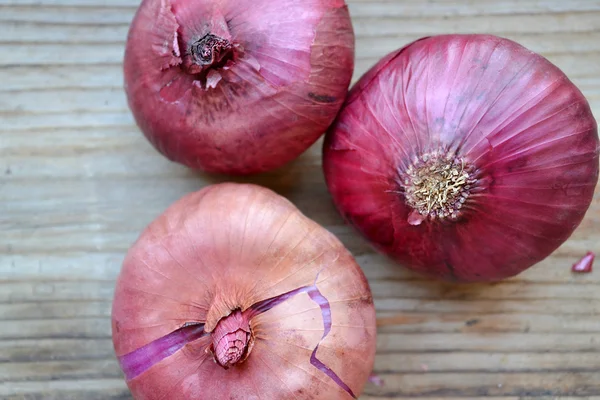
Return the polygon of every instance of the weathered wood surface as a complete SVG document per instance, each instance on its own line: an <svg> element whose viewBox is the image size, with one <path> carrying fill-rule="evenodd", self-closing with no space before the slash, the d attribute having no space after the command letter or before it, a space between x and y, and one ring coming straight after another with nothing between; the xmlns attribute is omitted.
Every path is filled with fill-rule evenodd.
<svg viewBox="0 0 600 400"><path fill-rule="evenodd" d="M109 317L113 284L125 251L146 224L178 197L217 180L168 162L152 149L134 126L122 89L121 65L124 39L138 0L0 0L0 399L130 399L112 352ZM569 266L588 249L600 252L600 192L575 235L544 262L516 278L497 284L470 287L433 283L415 276L377 255L343 223L329 202L320 167L320 142L284 170L245 180L265 185L292 199L305 213L336 233L356 256L371 281L378 311L380 332L376 372L386 381L383 387L368 386L363 399L591 399L600 400L600 271L586 276L572 276ZM357 35L357 77L385 53L423 35L454 32L487 32L509 37L544 55L561 67L586 94L596 115L600 117L600 0L351 0L350 5Z"/></svg>

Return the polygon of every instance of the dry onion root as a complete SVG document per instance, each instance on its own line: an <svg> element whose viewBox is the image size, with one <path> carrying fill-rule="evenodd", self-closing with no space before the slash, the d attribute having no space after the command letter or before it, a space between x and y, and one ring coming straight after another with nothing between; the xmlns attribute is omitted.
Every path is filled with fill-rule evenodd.
<svg viewBox="0 0 600 400"><path fill-rule="evenodd" d="M131 391L136 399L333 399L353 399L360 394L373 368L376 342L375 311L368 283L360 268L339 240L325 229L306 217L289 201L267 189L252 185L226 183L211 186L186 196L174 204L146 228L127 255L117 282L112 313L113 339L115 350Z"/></svg>
<svg viewBox="0 0 600 400"><path fill-rule="evenodd" d="M514 276L545 258L566 240L580 223L591 202L598 179L599 144L596 121L584 96L565 74L543 57L509 40L489 35L442 35L422 39L388 55L362 77L352 90L335 124L326 137L323 162L328 187L340 212L377 248L411 269L431 277L457 281L492 281Z"/></svg>

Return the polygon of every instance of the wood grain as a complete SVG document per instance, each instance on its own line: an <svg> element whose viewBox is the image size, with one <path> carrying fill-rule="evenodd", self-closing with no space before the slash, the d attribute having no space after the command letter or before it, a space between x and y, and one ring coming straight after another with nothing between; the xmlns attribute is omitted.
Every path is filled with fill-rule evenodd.
<svg viewBox="0 0 600 400"><path fill-rule="evenodd" d="M220 180L168 162L154 151L135 127L123 93L121 66L125 36L139 0L0 0L0 259L0 399L131 399L113 355L110 337L110 311L113 286L124 254L141 229L178 197ZM375 372L385 380L384 387L368 386L362 400L420 399L433 400L526 400L531 399L600 400L600 273L574 277L569 268L586 250L600 251L600 191L577 232L550 257L516 278L498 284L469 286L432 283L396 266L373 250L343 223L330 202L320 171L320 141L291 165L263 176L236 180L266 185L294 201L302 211L335 233L356 256L371 283L378 313L379 337ZM350 0L357 40L357 64L354 81L384 54L422 36L457 32L492 33L513 39L549 58L567 73L588 98L596 115L600 115L600 0Z"/></svg>

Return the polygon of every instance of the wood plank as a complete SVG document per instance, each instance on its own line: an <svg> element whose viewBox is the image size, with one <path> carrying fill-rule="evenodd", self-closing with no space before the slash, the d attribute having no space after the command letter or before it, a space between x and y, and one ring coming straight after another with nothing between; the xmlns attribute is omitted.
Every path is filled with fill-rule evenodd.
<svg viewBox="0 0 600 400"><path fill-rule="evenodd" d="M484 300L476 302L468 301L454 301L407 299L392 300L384 298L374 300L382 323L398 318L402 322L406 319L411 319L416 315L435 315L460 317L473 326L482 321L475 317L482 315L491 319L500 318L509 318L514 314L537 315L572 316L581 319L593 319L598 312L599 304L593 300L589 306L583 306L579 300L562 300L558 301L546 300L503 300L501 305L495 306L496 300ZM50 294L48 300L42 304L36 303L41 295L31 296L17 296L18 287L24 285L17 282L10 287L12 297L6 303L0 303L0 313L10 320L45 318L45 319L95 316L110 316L110 303L92 298L77 298L77 292L68 294L61 294L59 299ZM52 284L57 285L60 289L73 288L80 284L97 289L96 285L103 286L102 282L59 282ZM50 285L47 281L44 286ZM70 300L79 300L74 303ZM389 308L390 303L393 307Z"/></svg>
<svg viewBox="0 0 600 400"><path fill-rule="evenodd" d="M579 396L575 397L569 396L555 396L545 397L530 396L524 395L526 396L496 396L474 397L468 397L468 400L532 400L536 399L551 400L600 400L600 397L594 396ZM376 396L367 394L360 397L361 400L465 400L465 397L451 397L443 396L445 397L414 396L402 396L402 395L390 397L391 396Z"/></svg>
<svg viewBox="0 0 600 400"><path fill-rule="evenodd" d="M130 111L113 113L78 113L76 114L68 113L37 115L28 115L26 118L22 115L3 115L0 130L0 137L3 137L6 132L14 132L26 130L45 130L49 129L57 131L66 128L76 128L84 132L90 128L102 128L106 130L131 126L135 123Z"/></svg>
<svg viewBox="0 0 600 400"><path fill-rule="evenodd" d="M0 255L0 262L3 266L3 275L0 282L31 281L102 281L114 279L119 271L123 257L121 253L101 253L82 253L46 255L42 261L37 254L25 254ZM441 312L452 310L466 312L480 310L488 313L507 312L541 312L549 308L554 312L584 315L597 310L599 300L594 300L583 303L577 297L572 299L565 298L521 301L508 299L500 303L493 300L482 299L476 302L458 297L452 298L438 298L411 300L404 297L394 298L377 298L377 308L384 311L404 311ZM572 282L574 286L579 283L598 283L599 279L595 274L579 276L571 273L569 265L577 259L580 246L566 245L560 248L560 254L548 259L519 276L502 284L553 283ZM402 281L408 284L428 281L371 251L357 256L357 261L365 268L365 272L370 281ZM373 265L373 260L381 260L381 266ZM83 263L87 264L85 268L79 267Z"/></svg>
<svg viewBox="0 0 600 400"><path fill-rule="evenodd" d="M4 84L0 91L0 101L5 97L0 113L4 121L11 122L11 126L0 127L1 131L13 135L10 142L19 140L21 130L43 130L54 131L58 129L69 131L69 126L86 129L96 126L103 126L103 119L112 118L108 113L119 114L122 118L119 125L132 126L134 121L130 116L125 96L122 90L122 75L121 66L116 64L103 66L81 65L11 66L0 68L0 79L4 79ZM581 67L579 72L575 71L575 67L567 66L570 78L582 91L595 109L600 102L600 81L597 76L585 75L589 72ZM371 60L359 61L353 78L355 82L371 65ZM30 113L37 109L48 122L45 126ZM32 104L26 98L40 95L40 103ZM66 121L68 112L77 112L74 120ZM561 57L550 56L552 62L560 62ZM61 102L52 102L52 95L60 97ZM73 76L77 82L77 87L72 86ZM25 116L29 119L34 118L33 122L23 121ZM22 101L8 101L14 96ZM376 51L386 55L388 49ZM388 46L391 51L395 46ZM82 103L77 103L82 98Z"/></svg>
<svg viewBox="0 0 600 400"><path fill-rule="evenodd" d="M56 65L32 66L22 65L0 68L0 79L3 83L0 93L24 91L53 91L57 89L73 89L84 90L89 88L122 89L122 69L120 64L96 66L98 65L78 64L80 65ZM370 52L371 48L376 49L378 56L390 51L402 43L406 43L415 38L408 36L403 40L387 39L381 39L389 42L382 49L379 40L375 43L358 39L357 46L363 46ZM600 85L600 79L597 75L581 76L570 74L570 78L589 96L597 92ZM519 41L530 40L537 43L540 48L545 48L544 36L540 37L533 36L519 35ZM573 47L572 41L564 41L564 47ZM585 40L590 36L595 37L596 33L591 34L581 34ZM563 49L562 45L553 44L551 49ZM597 41L591 44L587 41L587 45L597 45Z"/></svg>
<svg viewBox="0 0 600 400"><path fill-rule="evenodd" d="M30 319L44 319L48 320L52 319L73 318L98 317L110 317L111 311L111 303L107 301L78 301L74 302L69 300L64 301L31 302L11 303L0 303L0 315L3 315L4 320L10 320L14 321Z"/></svg>
<svg viewBox="0 0 600 400"><path fill-rule="evenodd" d="M47 255L42 259L35 255L0 255L0 263L3 267L0 282L17 281L45 281L68 280L81 281L85 280L94 281L113 281L119 272L123 258L121 253L76 253L72 254L62 254L53 256ZM85 268L80 267L85 263Z"/></svg>
<svg viewBox="0 0 600 400"><path fill-rule="evenodd" d="M555 315L577 315L581 318L590 317L600 312L600 302L592 300L584 304L578 299L567 300L563 299L557 300L551 299L535 300L513 300L507 299L500 302L493 300L480 300L476 302L467 300L446 299L432 300L398 299L383 298L376 300L376 308L383 312L419 312L444 313L450 312L471 314L476 313L483 313L487 315L520 313L533 314L542 314L551 313Z"/></svg>
<svg viewBox="0 0 600 400"><path fill-rule="evenodd" d="M542 333L529 332L525 333L516 333L480 332L466 331L460 332L430 333L426 334L416 333L379 333L378 338L378 349L380 354L393 353L412 353L437 352L441 353L458 352L479 352L487 354L496 353L517 353L521 352L536 353L569 353L590 352L596 355L600 348L600 340L596 333L571 333L567 334L554 332ZM402 359L401 354L397 358Z"/></svg>
<svg viewBox="0 0 600 400"><path fill-rule="evenodd" d="M592 316L585 318L579 316L567 315L512 314L508 315L498 314L491 316L484 314L439 314L404 313L392 315L378 313L378 332L434 333L449 332L473 332L526 333L530 332L539 333L600 333L600 321Z"/></svg>
<svg viewBox="0 0 600 400"><path fill-rule="evenodd" d="M97 23L95 20L78 23L59 22L49 23L14 21L5 21L3 24L5 31L0 39L0 43L6 44L25 43L35 45L63 45L68 48L72 45L89 46L103 45L117 49L122 49L125 43L129 26L129 17L126 21L118 24ZM479 33L484 31L514 40L535 51L545 53L580 53L598 51L598 38L597 25L585 25L575 32L569 31L550 32L543 35L536 32L513 30L504 21L507 17L499 17L498 28L494 30L484 29L479 25L480 17L464 17L463 21L452 22L461 25L460 33ZM448 27L438 21L427 22L423 29L423 21L414 18L404 19L394 18L390 31L382 34L375 34L369 31L369 26L374 21L365 19L364 26L356 24L356 49L359 57L377 57L424 36L448 33ZM599 12L592 15L591 21L600 17ZM401 30L391 31L398 28L397 25L402 26ZM44 31L41 37L37 28ZM511 22L514 17L510 16Z"/></svg>
<svg viewBox="0 0 600 400"><path fill-rule="evenodd" d="M463 332L459 333L381 333L378 337L378 354L387 355L401 360L405 355L418 354L425 354L429 356L461 353L472 354L553 354L557 357L564 353L587 353L595 355L600 351L600 342L595 333L508 333ZM6 339L0 340L0 362L14 362L93 359L105 359L113 356L112 341L109 336L102 338L66 338ZM82 318L81 323L86 323Z"/></svg>
<svg viewBox="0 0 600 400"><path fill-rule="evenodd" d="M397 374L379 374L386 384L383 388L371 388L367 394L382 396L451 397L467 398L481 396L522 396L536 398L540 398L556 396L596 396L600 391L600 372L564 372L558 373L522 372L513 374L500 372L469 373L470 379L466 381L460 373L423 373Z"/></svg>
<svg viewBox="0 0 600 400"><path fill-rule="evenodd" d="M492 318L488 318L484 315L445 314L439 315L413 313L394 316L378 316L378 331L383 334L394 333L433 334L466 332L487 333L527 333L596 334L600 334L600 322L595 318L584 319L573 316L531 315L496 315ZM104 338L111 335L109 318L89 317L87 318L62 318L59 324L55 321L42 319L32 320L0 320L0 339L61 338ZM471 321L477 321L474 325Z"/></svg>
<svg viewBox="0 0 600 400"><path fill-rule="evenodd" d="M0 115L19 115L26 116L30 114L65 113L99 113L122 112L128 111L126 98L122 88L115 89L90 89L86 90L76 89L69 89L57 90L52 92L48 91L16 92L0 100ZM30 101L34 94L36 98L35 102Z"/></svg>
<svg viewBox="0 0 600 400"><path fill-rule="evenodd" d="M46 29L49 25L62 26L66 25L107 26L125 26L127 28L130 23L140 1L128 3L124 2L116 3L112 5L99 3L95 6L86 6L69 5L63 2L54 5L44 4L37 2L36 7L27 6L25 2L19 2L14 5L6 5L0 2L0 21L8 23L17 23L22 24L35 23L35 29L30 29L30 34ZM595 9L591 8L586 11L592 11Z"/></svg>
<svg viewBox="0 0 600 400"><path fill-rule="evenodd" d="M63 339L67 338L76 339L100 339L104 340L111 337L111 327L109 318L89 318L85 319L62 319L59 324L44 320L0 321L0 340L34 339Z"/></svg>
<svg viewBox="0 0 600 400"><path fill-rule="evenodd" d="M90 87L88 88L57 88L51 91L34 89L26 91L11 91L9 96L0 99L0 116L18 116L27 117L35 115L71 113L75 114L88 113L113 113L120 112L125 113L129 111L126 96L122 88L118 87L106 88ZM600 86L596 81L591 84L581 85L581 89L587 96L589 101L600 101ZM36 102L30 102L31 96L36 96ZM600 43L600 33L597 41Z"/></svg>
<svg viewBox="0 0 600 400"><path fill-rule="evenodd" d="M534 33L508 33L499 35L517 42L531 50L547 56L552 55L591 53L597 53L600 49L600 32L594 31L588 32L580 32L552 33L541 35ZM442 28L431 31L425 34L396 34L374 38L370 36L358 36L356 40L356 50L361 58L376 58L393 51L426 35L437 34L442 34L447 31ZM477 33L481 31L476 27L462 31L465 33Z"/></svg>
<svg viewBox="0 0 600 400"><path fill-rule="evenodd" d="M534 14L555 13L576 13L600 10L600 6L596 1L582 0L573 0L566 2L559 0L499 0L489 1L467 0L460 1L438 0L429 0L425 3L415 0L402 1L351 0L347 2L353 16L374 18L381 17L394 17L398 18L409 17L419 17L426 18L438 16L444 16L448 18L453 18L459 16L478 16L482 18L492 15Z"/></svg>
<svg viewBox="0 0 600 400"><path fill-rule="evenodd" d="M482 16L521 13L574 13L600 10L600 5L593 1L587 0L572 0L567 3L560 0L494 0L493 5L488 2L472 0L455 1L441 0L428 0L426 8L420 0L406 0L401 2L380 0L348 0L349 7L354 18L369 17L426 17L442 15L451 17L465 15L477 15ZM0 5L11 11L16 9L24 14L35 14L36 9L27 8L28 5L35 5L45 13L49 10L56 9L62 11L68 9L70 13L77 11L90 12L92 7L94 11L112 9L133 13L139 3L139 0L108 0L104 1L96 0L0 0ZM109 20L113 20L119 16L113 16Z"/></svg>
<svg viewBox="0 0 600 400"><path fill-rule="evenodd" d="M501 306L494 306L495 300L480 301L476 302L468 301L438 301L410 299L389 300L390 299L375 299L375 303L382 319L388 319L395 315L407 316L415 313L422 314L443 314L464 315L464 319L475 324L473 315L484 315L493 318L498 315L508 316L514 314L541 315L553 314L557 316L562 315L571 315L583 319L593 318L598 312L599 302L592 302L587 306L583 306L579 300L562 300L558 301L544 300L531 300L527 301L515 300L503 300ZM71 299L53 299L40 304L30 299L23 299L0 304L0 313L7 319L14 320L44 318L63 318L97 316L110 316L110 303L106 301L82 299L87 301L72 302ZM42 277L34 279L42 281ZM393 308L388 308L391 303Z"/></svg>
<svg viewBox="0 0 600 400"><path fill-rule="evenodd" d="M0 93L23 91L52 91L66 88L84 90L88 88L100 88L119 89L123 88L122 68L120 64L110 65L87 65L83 64L75 66L60 66L54 65L32 66L20 65L0 68L0 79L3 83Z"/></svg>
<svg viewBox="0 0 600 400"><path fill-rule="evenodd" d="M99 379L122 378L123 374L119 372L117 360L112 357L110 359L100 360L55 361L18 362L0 363L0 382L13 382L24 381L23 377L27 376L27 380L49 381L56 380L89 379Z"/></svg>
<svg viewBox="0 0 600 400"><path fill-rule="evenodd" d="M600 358L597 353L512 353L508 354L496 353L489 353L449 352L444 354L436 353L388 354L379 354L374 369L377 374L393 373L447 373L451 372L472 373L492 372L505 373L534 372L594 372L600 370ZM402 363L397 363L400 356Z"/></svg>
<svg viewBox="0 0 600 400"><path fill-rule="evenodd" d="M192 172L161 157L141 135L128 109L123 89L122 62L124 41L139 0L0 0L0 242L0 399L95 400L131 399L112 349L110 314L114 283L124 255L143 227L180 196L223 178ZM373 250L335 211L322 178L320 140L296 161L276 172L233 181L260 183L286 196L308 215L338 236L357 258L372 286L380 331L375 370L386 381L382 388L368 383L362 400L600 400L600 274L573 275L569 267L588 250L599 250L600 186L590 211L573 236L550 257L515 278L489 285L453 285L432 282L403 268ZM508 37L543 55L560 67L586 95L596 115L600 110L600 1L587 0L348 0L356 34L356 65L354 82L383 55L422 36L446 33L486 32Z"/></svg>
<svg viewBox="0 0 600 400"><path fill-rule="evenodd" d="M28 282L6 283L0 284L0 302L6 303L21 302L40 302L52 300L63 301L67 300L88 301L100 301L104 299L108 299L112 298L114 282L110 281L104 282L40 282L36 283Z"/></svg>
<svg viewBox="0 0 600 400"><path fill-rule="evenodd" d="M51 400L79 400L84 398L87 400L117 400L132 399L123 379L83 379L79 380L34 381L22 382L0 382L0 395L4 399L23 399L22 395L28 398L41 398Z"/></svg>
<svg viewBox="0 0 600 400"><path fill-rule="evenodd" d="M580 282L576 284L523 282L515 280L492 285L472 285L458 286L450 284L439 284L426 281L418 282L404 282L376 281L372 283L372 289L378 296L387 298L458 299L473 301L480 300L503 299L520 299L524 300L533 299L587 299L591 300L596 299L598 284Z"/></svg>
<svg viewBox="0 0 600 400"><path fill-rule="evenodd" d="M426 397L420 396L416 397L396 396L391 397L387 396L374 396L367 394L360 397L361 400L466 400L461 397ZM513 396L509 397L485 396L487 397L469 397L469 400L527 400L523 397L517 397ZM582 397L572 398L560 397L556 397L551 400L569 400L574 399L578 400L589 399L593 399L590 397Z"/></svg>
<svg viewBox="0 0 600 400"><path fill-rule="evenodd" d="M126 39L129 26L129 21L133 15L129 15L125 21L118 23L108 23L96 22L95 20L79 23L72 23L60 21L53 22L6 21L2 22L4 30L0 43L55 44L87 44L91 45L97 43L112 45L116 47L123 47Z"/></svg>
<svg viewBox="0 0 600 400"><path fill-rule="evenodd" d="M114 355L112 341L110 338L99 339L28 339L0 340L0 363L15 362L49 361L68 360L112 359Z"/></svg>
<svg viewBox="0 0 600 400"><path fill-rule="evenodd" d="M107 1L101 0L0 0L0 5L5 6L17 7L28 6L50 6L64 8L71 8L74 6L81 6L94 9L104 7L114 7L134 9L140 4L139 0L105 0ZM95 10L87 10L91 12Z"/></svg>

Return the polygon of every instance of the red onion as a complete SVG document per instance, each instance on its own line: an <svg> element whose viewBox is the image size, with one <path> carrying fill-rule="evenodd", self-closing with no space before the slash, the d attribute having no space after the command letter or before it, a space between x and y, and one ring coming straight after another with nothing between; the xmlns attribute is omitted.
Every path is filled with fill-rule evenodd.
<svg viewBox="0 0 600 400"><path fill-rule="evenodd" d="M274 169L299 156L322 135L334 119L346 96L354 68L354 35L347 7L343 0L144 0L138 10L130 28L124 59L125 86L129 105L139 127L154 146L169 159L197 169L213 172L236 174L256 173Z"/></svg>
<svg viewBox="0 0 600 400"><path fill-rule="evenodd" d="M112 314L113 344L129 388L136 399L317 399L352 399L359 395L368 379L374 363L376 340L375 310L368 282L352 256L335 236L305 216L287 200L267 189L252 185L226 183L211 186L183 197L147 227L127 254L116 287Z"/></svg>
<svg viewBox="0 0 600 400"><path fill-rule="evenodd" d="M487 35L444 35L422 39L388 55L362 77L352 90L335 124L327 135L324 147L324 168L329 189L339 210L374 246L408 267L430 277L460 281L493 281L516 275L549 255L570 236L581 221L591 202L598 177L599 142L596 123L584 96L557 67L544 58L509 40Z"/></svg>

